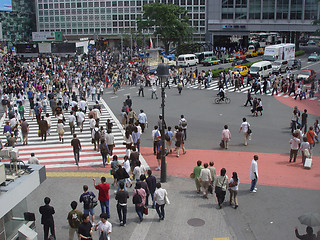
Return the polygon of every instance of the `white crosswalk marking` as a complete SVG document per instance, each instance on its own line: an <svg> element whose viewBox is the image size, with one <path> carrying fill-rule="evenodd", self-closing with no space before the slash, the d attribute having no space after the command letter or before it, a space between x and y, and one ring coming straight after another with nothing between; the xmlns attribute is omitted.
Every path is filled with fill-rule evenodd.
<svg viewBox="0 0 320 240"><path fill-rule="evenodd" d="M16 148L19 148L19 159L27 163L31 153L35 153L35 156L39 159L40 163L46 165L46 169L58 169L73 168L77 169L74 158L72 146L70 144L73 137L71 134L68 122L69 110L64 113L66 118L64 139L64 143L60 143L57 131L57 120L53 115L52 118L51 134L47 136L47 141L41 141L41 139L38 135L38 125L36 119L32 119L29 115L29 102L26 100L25 109L25 118L29 125L28 145L22 145L21 139L18 138ZM86 119L84 123L83 131L81 133L79 128L77 126L75 132L81 143L82 147L80 154L79 168L83 167L102 166L102 158L100 152L95 151L92 143L89 122L86 114ZM124 144L123 146L124 138L124 131L118 120L107 105L104 100L100 100L100 104L102 108L102 112L99 125L106 128L106 123L109 118L113 124L112 133L115 138L115 146L112 153L117 155L120 162L122 161L126 151ZM147 164L140 154L140 159L143 165L148 168ZM3 134L0 138L4 144L6 142L6 138ZM0 127L3 129L3 123L9 119L4 118ZM94 102L88 102L89 106L94 105ZM3 160L4 162L8 162L10 160Z"/></svg>

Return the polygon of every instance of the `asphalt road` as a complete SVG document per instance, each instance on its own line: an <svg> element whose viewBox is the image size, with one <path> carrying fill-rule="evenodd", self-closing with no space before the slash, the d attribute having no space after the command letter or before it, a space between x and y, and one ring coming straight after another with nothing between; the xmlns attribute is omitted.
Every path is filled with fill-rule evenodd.
<svg viewBox="0 0 320 240"><path fill-rule="evenodd" d="M289 150L289 142L291 135L289 127L292 112L291 108L277 101L274 97L256 95L261 98L264 106L263 116L253 117L250 112L250 107L243 106L246 100L246 94L242 93L227 93L231 100L231 104L214 104L213 100L218 91L210 90L189 89L184 88L180 96L176 88L166 89L165 110L165 118L167 125L173 127L178 124L181 114L185 115L188 122L187 139L186 147L194 149L219 149L218 145L222 129L225 124L229 126L232 136L229 150L234 151L266 152L275 153L283 153L287 154ZM138 115L140 108L144 110L148 117L149 127L142 137L142 146L152 146L152 138L151 133L153 126L157 124L159 114L161 113L161 98L157 99L151 99L151 92L150 88L145 88L145 97L138 97L138 88L134 87L124 86L114 95L111 89L105 89L105 93L103 97L116 116L119 117L122 104L128 94L131 96L133 103L133 108ZM242 120L245 116L252 127L252 139L247 147L243 146L242 134L238 133ZM311 68L318 72L320 71L320 62L307 62L307 54L301 58L302 67L306 67ZM313 123L317 117L313 115L309 114L308 124ZM317 147L313 153L319 155L320 153ZM158 87L158 95L160 98L160 90Z"/></svg>

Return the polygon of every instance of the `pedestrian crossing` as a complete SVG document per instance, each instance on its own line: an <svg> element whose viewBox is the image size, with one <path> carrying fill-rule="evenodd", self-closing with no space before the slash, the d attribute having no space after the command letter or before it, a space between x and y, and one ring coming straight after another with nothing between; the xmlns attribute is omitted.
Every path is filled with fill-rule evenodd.
<svg viewBox="0 0 320 240"><path fill-rule="evenodd" d="M194 90L200 90L215 91L219 91L219 82L217 79L213 79L208 85L206 89L204 84L199 85L198 83L192 84L185 84L183 89L185 90L189 89ZM247 94L248 90L251 90L252 86L251 85L247 86L246 87L246 83L244 87L243 86L235 91L235 86L228 83L226 88L225 84L224 86L224 90L226 93L242 93ZM266 94L263 93L261 88L261 94L260 91L257 91L257 94L267 96L272 96L272 89L268 89ZM320 97L318 96L314 96L316 97L310 98L308 96L307 100L315 101L314 100L320 101ZM289 97L288 94L282 93L278 91L278 95L273 95L278 97L282 96L285 97ZM177 88L177 85L173 83L170 80L169 87L172 88ZM130 89L134 88L138 88L136 87L130 87ZM147 90L151 90L151 88ZM317 92L318 91L314 92L317 93ZM295 97L294 95L293 98Z"/></svg>
<svg viewBox="0 0 320 240"><path fill-rule="evenodd" d="M50 133L47 137L47 141L41 141L41 137L38 136L38 125L36 119L32 119L29 115L29 104L26 100L25 107L25 118L29 125L28 145L22 145L22 139L18 138L16 146L19 150L19 160L24 161L26 164L32 152L39 160L40 164L46 165L46 169L59 169L76 168L71 141L73 137L71 133L67 119L70 114L67 110L64 114L66 119L64 138L64 143L60 142L57 130L57 119L53 116L51 116L52 120L52 124ZM91 141L91 136L88 118L86 113L86 117L84 125L82 133L77 126L75 132L81 143L82 147L80 154L80 158L79 167L98 166L102 166L102 158L100 152L94 151L94 147ZM100 126L106 127L106 123L109 118L113 124L112 133L115 139L115 147L112 153L117 155L119 160L122 161L126 150L124 145L123 130L121 125L106 104L104 100L100 100L99 102L102 108L102 113L100 119ZM6 142L6 136L2 135L0 138L4 144ZM1 127L3 130L3 124L9 119L3 117ZM88 102L89 106L94 105L94 102ZM10 160L3 160L3 162L7 162Z"/></svg>

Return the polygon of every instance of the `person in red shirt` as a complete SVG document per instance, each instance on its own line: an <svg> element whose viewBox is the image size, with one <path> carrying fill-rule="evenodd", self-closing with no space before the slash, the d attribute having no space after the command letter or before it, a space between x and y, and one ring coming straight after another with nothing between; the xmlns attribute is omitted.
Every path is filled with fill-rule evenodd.
<svg viewBox="0 0 320 240"><path fill-rule="evenodd" d="M313 132L313 128L311 125L308 132L307 130L306 136L307 138L307 142L309 142L310 148L310 152L312 152L312 148L314 147L315 143L315 137L316 135L314 131Z"/></svg>
<svg viewBox="0 0 320 240"><path fill-rule="evenodd" d="M107 213L108 217L109 218L110 218L109 205L109 192L110 186L107 182L106 184L106 179L105 177L101 177L101 184L96 185L96 182L94 178L93 179L94 184L95 188L99 190L98 199L100 201L101 211L103 213Z"/></svg>

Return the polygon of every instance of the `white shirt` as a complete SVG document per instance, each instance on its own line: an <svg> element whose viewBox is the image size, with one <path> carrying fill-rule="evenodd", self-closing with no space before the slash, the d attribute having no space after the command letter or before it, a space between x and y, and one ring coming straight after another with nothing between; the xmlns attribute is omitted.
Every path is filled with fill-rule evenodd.
<svg viewBox="0 0 320 240"><path fill-rule="evenodd" d="M258 168L257 161L256 161L253 159L251 163L250 174L250 179L253 180L255 179L255 174L254 174L255 172L258 178Z"/></svg>
<svg viewBox="0 0 320 240"><path fill-rule="evenodd" d="M238 178L238 184L236 186L232 187L229 188L234 191L238 191L239 183L240 183ZM229 182L229 183L233 183L234 181L232 177Z"/></svg>
<svg viewBox="0 0 320 240"><path fill-rule="evenodd" d="M166 190L161 188L157 188L154 194L154 197L155 201L158 205L162 205L165 204L165 196L167 195L167 191Z"/></svg>
<svg viewBox="0 0 320 240"><path fill-rule="evenodd" d="M77 112L76 115L78 118L78 122L80 122L80 123L84 121L85 120L85 116L83 112L79 111L81 112Z"/></svg>
<svg viewBox="0 0 320 240"><path fill-rule="evenodd" d="M129 175L130 169L130 161L128 160L123 162L123 167Z"/></svg>
<svg viewBox="0 0 320 240"><path fill-rule="evenodd" d="M147 117L145 113L143 112L138 115L138 119L139 123L146 123L147 121Z"/></svg>
<svg viewBox="0 0 320 240"><path fill-rule="evenodd" d="M250 127L250 124L247 122L243 122L241 125L242 132L245 133L247 132L249 127Z"/></svg>
<svg viewBox="0 0 320 240"><path fill-rule="evenodd" d="M294 138L291 139L289 143L290 143L290 145L291 149L296 150L300 149L299 148L300 139L299 141L299 139L294 137Z"/></svg>
<svg viewBox="0 0 320 240"><path fill-rule="evenodd" d="M94 118L90 118L89 120L90 128L94 128L96 124L96 122Z"/></svg>
<svg viewBox="0 0 320 240"><path fill-rule="evenodd" d="M146 171L143 165L139 166L141 167L137 166L134 168L133 175L134 175L136 180L140 180L140 176Z"/></svg>
<svg viewBox="0 0 320 240"><path fill-rule="evenodd" d="M83 100L82 99L79 103L79 107L81 110L85 110L85 108L87 104L87 102Z"/></svg>
<svg viewBox="0 0 320 240"><path fill-rule="evenodd" d="M71 123L75 124L76 119L74 115L69 115L68 117L69 123Z"/></svg>
<svg viewBox="0 0 320 240"><path fill-rule="evenodd" d="M114 143L114 136L110 133L109 135L108 132L105 136L107 146L108 145L113 145Z"/></svg>
<svg viewBox="0 0 320 240"><path fill-rule="evenodd" d="M107 240L110 240L110 235L108 234L112 232L112 224L108 221L107 220L104 224L102 221L99 221L97 224L97 229L99 233L99 237L100 235L101 237L102 231L108 233Z"/></svg>
<svg viewBox="0 0 320 240"><path fill-rule="evenodd" d="M202 169L201 170L200 175L200 179L203 181L210 181L212 179L210 170L208 168L204 168Z"/></svg>

